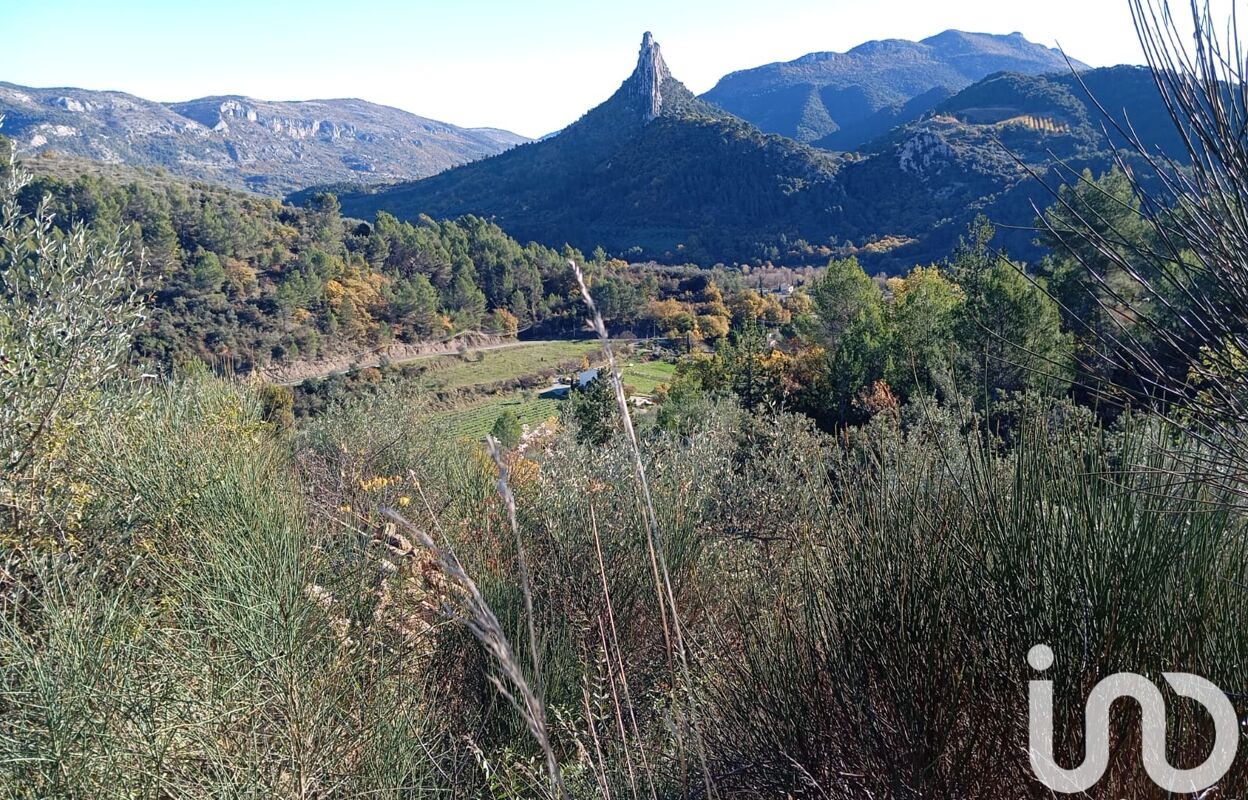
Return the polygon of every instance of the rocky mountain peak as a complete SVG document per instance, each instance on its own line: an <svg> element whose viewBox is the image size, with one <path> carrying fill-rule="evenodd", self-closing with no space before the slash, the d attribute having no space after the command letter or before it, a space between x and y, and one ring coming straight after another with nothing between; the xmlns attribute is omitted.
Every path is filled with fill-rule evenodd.
<svg viewBox="0 0 1248 800"><path fill-rule="evenodd" d="M663 84L672 77L662 56L659 45L651 33L647 31L643 36L637 66L630 80L631 92L642 100L647 122L661 115L663 105Z"/></svg>

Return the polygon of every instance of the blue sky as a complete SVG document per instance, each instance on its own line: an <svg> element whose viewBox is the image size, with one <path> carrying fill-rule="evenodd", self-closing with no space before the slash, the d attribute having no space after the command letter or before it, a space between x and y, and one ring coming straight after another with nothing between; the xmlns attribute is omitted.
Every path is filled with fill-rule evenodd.
<svg viewBox="0 0 1248 800"><path fill-rule="evenodd" d="M631 71L643 30L653 30L675 75L696 92L706 91L726 72L823 50L844 50L871 38L921 38L949 28L999 33L1022 32L1032 41L1054 45L1093 65L1141 61L1125 0L869 0L619 0L605 4L596 0L438 0L376 0L354 3L313 0L118 0L17 0L4 10L5 44L0 50L0 79L27 85L117 89L163 102L226 93L278 100L354 96L462 125L504 127L532 137L556 130L608 96Z"/></svg>

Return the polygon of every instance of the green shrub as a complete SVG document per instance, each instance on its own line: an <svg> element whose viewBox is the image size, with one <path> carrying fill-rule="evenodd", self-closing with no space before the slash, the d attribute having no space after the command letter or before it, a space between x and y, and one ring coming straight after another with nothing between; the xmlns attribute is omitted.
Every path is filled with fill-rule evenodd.
<svg viewBox="0 0 1248 800"><path fill-rule="evenodd" d="M503 448L513 449L520 443L523 432L520 421L513 412L506 410L499 415L491 429L491 435Z"/></svg>
<svg viewBox="0 0 1248 800"><path fill-rule="evenodd" d="M261 419L256 396L206 377L176 384L135 402L138 413L108 419L94 440L84 472L92 477L98 502L91 516L98 537L125 537L128 547L115 550L122 561L83 572L67 560L49 564L42 599L30 620L9 622L0 637L6 734L0 738L0 785L9 796L45 797L414 795L437 787L434 753L441 747L410 644L381 607L390 573L357 541L309 517L289 456Z"/></svg>
<svg viewBox="0 0 1248 800"><path fill-rule="evenodd" d="M1191 448L1161 426L1142 422L1118 434L1108 434L1058 408L1024 419L1016 446L1007 450L941 409L911 409L908 420L879 416L831 461L835 479L820 479L801 437L787 438L766 462L788 464L788 487L813 480L832 502L801 502L768 508L779 558L741 558L729 620L705 674L709 740L718 773L735 776L722 787L754 796L818 791L822 796L947 797L1042 796L1021 753L1027 739L1027 652L1042 642L1057 652L1058 728L1068 763L1080 759L1084 699L1094 684L1118 670L1158 675L1179 665L1238 693L1248 653L1248 602L1228 587L1242 585L1248 554L1248 529L1234 494L1200 482L1169 481ZM1103 788L1115 796L1146 796L1152 785L1141 772L1132 719L1115 720L1116 755ZM1197 763L1208 750L1208 731L1182 706L1171 737L1174 751Z"/></svg>
<svg viewBox="0 0 1248 800"><path fill-rule="evenodd" d="M25 551L69 545L75 523L67 470L77 432L92 421L94 412L115 398L103 389L117 378L128 359L132 336L143 319L137 291L137 273L124 240L78 223L64 232L53 226L54 218L46 199L26 214L17 198L31 177L11 163L0 184L0 510L0 532L8 546Z"/></svg>

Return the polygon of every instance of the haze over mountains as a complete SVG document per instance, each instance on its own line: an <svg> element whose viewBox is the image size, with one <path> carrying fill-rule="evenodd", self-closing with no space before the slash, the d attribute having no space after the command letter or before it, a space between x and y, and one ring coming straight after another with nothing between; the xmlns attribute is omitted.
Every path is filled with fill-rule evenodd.
<svg viewBox="0 0 1248 800"><path fill-rule="evenodd" d="M345 182L360 184L392 182L425 177L455 165L495 154L528 139L503 130L463 128L357 99L273 102L234 96L211 97L180 103L161 104L123 93L66 88L37 89L0 82L0 115L4 115L3 134L16 141L18 156L29 156L49 149L114 164L163 168L178 175L277 196L314 184Z"/></svg>
<svg viewBox="0 0 1248 800"><path fill-rule="evenodd" d="M1079 61L1068 62L1059 51L1030 42L1019 32L1007 36L949 30L918 42L891 39L864 43L845 53L815 52L788 63L775 63L728 74L703 98L757 125L760 129L835 150L852 150L903 122L909 121L958 91L994 73L1006 71L1037 75L1087 68Z"/></svg>

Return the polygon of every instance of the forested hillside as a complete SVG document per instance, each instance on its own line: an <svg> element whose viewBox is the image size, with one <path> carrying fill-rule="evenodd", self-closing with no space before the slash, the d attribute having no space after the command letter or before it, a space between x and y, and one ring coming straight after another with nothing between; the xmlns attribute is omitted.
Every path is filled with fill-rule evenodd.
<svg viewBox="0 0 1248 800"><path fill-rule="evenodd" d="M550 244L566 242L587 250L599 245L624 258L657 258L672 263L692 260L701 263L748 261L782 238L798 239L803 231L823 231L838 214L842 195L835 182L837 163L830 154L781 137L765 135L755 127L694 97L668 70L656 43L647 33L636 69L613 96L556 136L429 179L368 192L343 194L345 212L365 219L382 210L406 219L422 213L445 217L469 213L490 217L517 236Z"/></svg>
<svg viewBox="0 0 1248 800"><path fill-rule="evenodd" d="M1051 193L1033 174L1054 185L1087 168L1100 175L1114 165L1114 151L1127 143L1113 125L1129 123L1150 148L1182 157L1181 141L1168 124L1148 70L1128 67L1084 71L1078 76L1056 68L1057 55L1018 38L948 33L917 44L892 42L865 45L852 56L808 60L782 73L794 80L831 80L847 98L880 96L892 104L863 110L856 153L836 155L762 130L693 95L671 75L652 37L643 45L636 70L613 96L557 135L412 183L392 183L403 178L506 149L507 139L485 131L468 150L428 160L441 141L433 123L353 101L282 105L226 97L150 109L149 120L108 141L136 143L140 131L150 142L197 125L196 147L217 147L218 138L233 147L229 175L205 167L215 156L178 157L169 170L271 193L301 187L288 198L297 207L332 189L348 216L371 221L380 210L406 222L473 215L498 225L519 240L558 249L568 244L586 253L602 246L614 258L700 264L823 264L830 256L858 256L869 269L901 274L911 265L941 259L979 213L1004 229L998 243L1018 259L1035 260L1034 211L1053 202ZM0 87L14 97L6 129L18 134L21 153L57 147L40 125L79 132L61 139L67 151L115 162L165 164L161 159L123 158L76 145L93 140L70 123L126 117L99 99L33 94L18 87ZM950 95L953 75L959 88L990 66L1010 65L1054 74L996 73ZM728 83L769 84L770 78L745 72ZM1054 159L1070 162L1063 174L1054 173ZM133 114L148 107L126 99Z"/></svg>
<svg viewBox="0 0 1248 800"><path fill-rule="evenodd" d="M195 358L243 371L275 361L314 357L338 349L442 337L456 331L481 328L508 331L560 312L566 299L547 300L543 279L555 281L567 265L557 252L537 247L523 248L494 225L470 217L457 223L420 220L414 226L383 215L375 225L347 226L332 195L321 196L309 209L297 209L275 201L199 184L126 182L83 176L70 180L43 176L23 189L21 207L33 210L46 195L57 220L84 220L102 230L120 229L142 247L145 291L152 299L151 319L137 339L138 352L167 364Z"/></svg>
<svg viewBox="0 0 1248 800"><path fill-rule="evenodd" d="M1185 160L1185 149L1165 111L1151 74L1144 68L1126 66L1055 76L996 75L957 93L918 121L900 127L864 146L864 157L846 165L838 177L847 198L842 235L860 244L888 234L910 243L863 260L893 273L912 264L935 260L951 250L977 215L985 215L1002 230L997 244L1019 260L1036 260L1044 252L1035 245L1037 210L1053 205L1055 188L1076 178L1085 169L1098 176L1115 167L1117 151L1145 177L1151 172L1129 148L1125 131L1134 131L1149 153Z"/></svg>
<svg viewBox="0 0 1248 800"><path fill-rule="evenodd" d="M30 213L43 201L62 228L77 220L130 239L143 258L143 291L151 300L148 320L136 338L137 353L165 367L198 360L235 372L406 342L437 340L468 330L511 336L523 329L550 335L579 335L583 324L569 259L585 264L612 328L714 340L725 335L732 315L721 291L748 292L743 274L627 265L598 251L587 259L578 250L519 244L497 225L474 216L439 221L423 216L406 223L382 212L372 224L344 220L334 195L315 195L305 209L200 183L187 183L148 172L113 170L102 175L88 162L38 157L31 164L39 176L20 191L19 206ZM783 313L777 301L751 292L774 319Z"/></svg>

